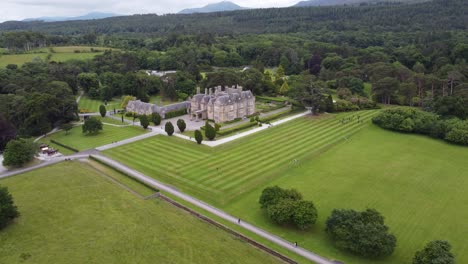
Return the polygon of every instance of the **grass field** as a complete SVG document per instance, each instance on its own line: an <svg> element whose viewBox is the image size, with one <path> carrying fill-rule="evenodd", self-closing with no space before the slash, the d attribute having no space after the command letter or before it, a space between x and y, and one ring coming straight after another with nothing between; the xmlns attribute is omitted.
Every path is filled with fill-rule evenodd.
<svg viewBox="0 0 468 264"><path fill-rule="evenodd" d="M420 249L430 240L447 239L454 247L454 251L457 256L457 263L468 263L466 237L468 213L468 149L422 136L394 133L372 126L351 137L351 140L330 150L319 157L303 160L298 167L285 171L283 177L271 182L268 186L278 185L287 188L295 188L304 194L305 198L313 200L319 211L319 223L313 230L303 233L278 227L269 222L258 206L258 198L265 185L225 207L227 211L242 216L245 220L254 222L266 229L279 234L292 241L297 241L302 245L327 256L340 259L347 263L410 263L415 252ZM386 217L386 222L399 241L394 256L381 261L366 261L343 253L335 249L324 234L324 222L334 208L352 208L356 209L375 208Z"/></svg>
<svg viewBox="0 0 468 264"><path fill-rule="evenodd" d="M275 259L218 229L205 223L165 202L158 200L143 200L102 176L102 172L97 171L88 165L75 162L67 162L6 179L0 181L1 185L9 188L21 213L20 217L12 224L2 231L0 247L0 263L143 263L228 263L266 263L278 263ZM112 177L116 172L108 171Z"/></svg>
<svg viewBox="0 0 468 264"><path fill-rule="evenodd" d="M42 60L46 60L49 53L51 55L50 61L62 62L73 59L80 60L92 59L97 55L102 54L104 50L111 48L102 47L93 47L95 49L100 51L98 52L91 52L91 47L85 46L66 46L62 47L53 47L54 52L53 53L47 48L36 49L24 54L0 55L0 67L4 67L10 64L16 64L20 66L25 63L33 61L36 57ZM75 53L76 49L80 51L80 53Z"/></svg>
<svg viewBox="0 0 468 264"><path fill-rule="evenodd" d="M117 127L108 125L104 125L103 130L96 135L84 135L82 132L82 127L80 126L75 127L67 134L63 131L53 134L44 139L39 142L44 143L48 143L48 140L52 139L58 142L81 151L83 150L90 149L104 145L109 144L115 141L120 141L129 138L134 137L147 132L143 128L139 127L132 126L128 127ZM57 146L57 147L61 152L63 149L63 147Z"/></svg>
<svg viewBox="0 0 468 264"><path fill-rule="evenodd" d="M338 121L345 117L358 114L354 113L315 119L306 118L297 120L214 149L175 138L157 137L107 151L106 154L146 174L168 183L224 209L230 213L264 228L290 241L298 241L300 245L322 255L349 263L377 263L388 264L411 263L414 252L420 249L430 240L443 239L449 240L457 257L457 263L468 263L466 236L468 212L468 152L467 148L451 145L424 136L401 134L383 130L370 124L368 119L378 111L366 111L358 113L368 121L364 124L358 124L354 121L343 125ZM324 222L334 208L352 208L356 209L375 208L384 215L392 233L396 234L398 247L391 257L380 260L367 260L336 250L324 232ZM319 222L311 231L301 232L272 224L258 206L258 198L263 188L274 185L289 188L295 188L302 192L306 198L314 201L319 211ZM292 159L299 159L296 165ZM356 135L347 137L358 130Z"/></svg>
<svg viewBox="0 0 468 264"><path fill-rule="evenodd" d="M287 170L294 166L293 160L308 156L317 154L367 125L369 118L374 115L377 111L364 111L359 113L366 122L362 123L352 122L344 125L339 121L342 116L351 116L357 114L329 115L323 118L302 118L257 134L214 149L180 139L158 136L104 152L108 155L149 175L175 185L179 188L196 195L215 204L222 205L258 186L279 177L283 171Z"/></svg>
<svg viewBox="0 0 468 264"><path fill-rule="evenodd" d="M104 105L104 101L92 99L86 96L82 96L78 104L78 108L80 112L86 112L90 113L99 112L99 109L100 105ZM115 109L120 109L121 104L121 100L115 97L112 101L108 101L107 104L106 108L108 111L112 111L115 107Z"/></svg>

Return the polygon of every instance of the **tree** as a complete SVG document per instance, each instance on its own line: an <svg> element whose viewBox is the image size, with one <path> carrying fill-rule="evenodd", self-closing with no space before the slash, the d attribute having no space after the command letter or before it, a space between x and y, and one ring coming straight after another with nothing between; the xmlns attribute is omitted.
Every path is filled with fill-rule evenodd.
<svg viewBox="0 0 468 264"><path fill-rule="evenodd" d="M203 136L201 132L199 131L201 130L195 130L194 134L195 138L195 139L197 142L197 144L201 144L203 139Z"/></svg>
<svg viewBox="0 0 468 264"><path fill-rule="evenodd" d="M288 199L281 199L276 203L267 207L267 213L270 219L276 223L282 225L286 224L291 223L294 216L294 212L296 207L296 204L294 200Z"/></svg>
<svg viewBox="0 0 468 264"><path fill-rule="evenodd" d="M106 107L104 105L100 105L99 110L101 117L105 117L107 112Z"/></svg>
<svg viewBox="0 0 468 264"><path fill-rule="evenodd" d="M99 88L99 82L98 77L96 73L80 73L77 77L78 84L82 87L85 92L88 93L92 88L97 89Z"/></svg>
<svg viewBox="0 0 468 264"><path fill-rule="evenodd" d="M379 212L373 209L368 209L362 212L358 212L354 210L338 210L336 208L326 222L326 231L331 237L335 241L335 245L340 248L362 256L374 258L388 256L392 254L396 245L396 239L394 235L388 233L388 228L384 223L384 219Z"/></svg>
<svg viewBox="0 0 468 264"><path fill-rule="evenodd" d="M168 136L172 136L174 132L174 127L172 123L170 122L166 122L165 126L165 130L168 135Z"/></svg>
<svg viewBox="0 0 468 264"><path fill-rule="evenodd" d="M309 228L314 224L315 224L318 216L317 215L317 211L313 203L314 202L300 200L295 203L293 215L292 220L296 227L297 226L299 229L304 230Z"/></svg>
<svg viewBox="0 0 468 264"><path fill-rule="evenodd" d="M330 113L334 112L335 110L335 108L333 100L332 95L329 95L326 100L326 111Z"/></svg>
<svg viewBox="0 0 468 264"><path fill-rule="evenodd" d="M289 91L289 86L287 82L285 81L281 87L279 91L280 94L282 95L286 95Z"/></svg>
<svg viewBox="0 0 468 264"><path fill-rule="evenodd" d="M215 139L216 135L216 132L214 127L212 126L207 122L206 121L205 128L205 137L210 140L211 140Z"/></svg>
<svg viewBox="0 0 468 264"><path fill-rule="evenodd" d="M12 197L7 188L7 187L0 187L0 230L4 228L14 219L20 215L15 205Z"/></svg>
<svg viewBox="0 0 468 264"><path fill-rule="evenodd" d="M86 120L85 120L84 124L82 127L82 132L85 134L89 134L93 135L97 134L100 130L103 130L103 125L101 121L95 117L90 117Z"/></svg>
<svg viewBox="0 0 468 264"><path fill-rule="evenodd" d="M301 200L302 196L297 190L293 189L283 189L277 186L272 186L274 187L268 187L263 190L259 200L260 205L261 203L261 208L268 208L268 207L277 203L281 200L285 199L292 200Z"/></svg>
<svg viewBox="0 0 468 264"><path fill-rule="evenodd" d="M186 128L186 124L184 120L182 119L178 119L177 121L177 125L180 131L180 132L184 132Z"/></svg>
<svg viewBox="0 0 468 264"><path fill-rule="evenodd" d="M74 126L70 123L64 123L66 124L62 124L60 128L65 131L66 134L70 133L69 132L73 127Z"/></svg>
<svg viewBox="0 0 468 264"><path fill-rule="evenodd" d="M125 95L127 96L123 96L122 99L121 107L125 109L127 106L129 101L135 100L135 97L130 95Z"/></svg>
<svg viewBox="0 0 468 264"><path fill-rule="evenodd" d="M160 125L162 119L160 115L158 114L160 113L154 112L153 112L151 116L151 120L154 124L155 125L157 126Z"/></svg>
<svg viewBox="0 0 468 264"><path fill-rule="evenodd" d="M285 76L285 71L282 65L279 65L279 66L276 71L275 74L275 78L276 80L281 79Z"/></svg>
<svg viewBox="0 0 468 264"><path fill-rule="evenodd" d="M372 87L377 99L380 99L381 102L385 104L390 104L391 100L395 93L399 88L399 82L397 79L390 77L386 77L373 84Z"/></svg>
<svg viewBox="0 0 468 264"><path fill-rule="evenodd" d="M0 151L4 149L4 148L8 142L16 137L16 130L12 124L1 114L0 115Z"/></svg>
<svg viewBox="0 0 468 264"><path fill-rule="evenodd" d="M455 259L454 255L450 252L451 246L447 241L435 240L437 241L432 241L427 244L421 251L417 251L413 259L413 264L455 264Z"/></svg>
<svg viewBox="0 0 468 264"><path fill-rule="evenodd" d="M142 116L139 116L140 121L140 125L145 129L147 129L150 123L149 120L148 116L144 115L140 115Z"/></svg>
<svg viewBox="0 0 468 264"><path fill-rule="evenodd" d="M31 140L21 139L16 140L12 140L7 143L4 153L3 165L6 166L20 167L32 160L38 151L38 145Z"/></svg>

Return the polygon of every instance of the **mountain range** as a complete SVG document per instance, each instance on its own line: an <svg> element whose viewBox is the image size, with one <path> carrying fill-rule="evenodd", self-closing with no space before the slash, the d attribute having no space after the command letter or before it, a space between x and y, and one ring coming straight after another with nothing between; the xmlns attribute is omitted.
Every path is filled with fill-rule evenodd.
<svg viewBox="0 0 468 264"><path fill-rule="evenodd" d="M179 12L179 14L184 14L203 13L217 12L228 11L241 10L245 9L249 9L250 8L242 7L229 1L222 1L222 2L211 4L209 4L203 7L199 8L193 8L185 9Z"/></svg>
<svg viewBox="0 0 468 264"><path fill-rule="evenodd" d="M21 20L26 22L31 21L55 22L60 21L84 20L102 19L105 18L119 16L118 14L111 13L93 12L92 12L81 16L71 17L62 17L58 16L54 17L48 17L28 18L23 20Z"/></svg>

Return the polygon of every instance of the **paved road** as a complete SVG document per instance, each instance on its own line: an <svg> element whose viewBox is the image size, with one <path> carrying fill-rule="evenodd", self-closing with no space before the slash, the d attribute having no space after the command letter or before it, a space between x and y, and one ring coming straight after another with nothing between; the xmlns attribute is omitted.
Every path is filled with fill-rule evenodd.
<svg viewBox="0 0 468 264"><path fill-rule="evenodd" d="M4 173L0 173L0 179L9 177L13 176L27 172L41 168L55 164L65 161L65 159L72 159L72 160L88 158L90 154L82 154L78 153L73 155L67 156L57 157L51 160L40 163L40 164L25 168L10 170Z"/></svg>
<svg viewBox="0 0 468 264"><path fill-rule="evenodd" d="M238 139L258 132L269 128L270 126L270 125L264 124L263 125L263 126L252 129L232 136L224 138L214 141L208 141L206 140L202 141L202 144L212 147L215 147ZM305 112L289 117L270 123L272 127L295 119L302 117L308 114L310 114L310 110ZM195 142L196 142L194 138L190 138L187 136L177 133L175 133L174 136Z"/></svg>
<svg viewBox="0 0 468 264"><path fill-rule="evenodd" d="M185 194L149 177L114 160L101 155L91 155L95 158L127 174L136 179L165 192L169 193L186 201L196 206L220 217L232 223L237 224L244 228L282 247L298 254L310 260L320 264L334 264L335 262L322 257L314 253L300 247L295 247L294 244L246 222L242 221L238 224L238 218L232 216L221 210L207 204L197 199Z"/></svg>

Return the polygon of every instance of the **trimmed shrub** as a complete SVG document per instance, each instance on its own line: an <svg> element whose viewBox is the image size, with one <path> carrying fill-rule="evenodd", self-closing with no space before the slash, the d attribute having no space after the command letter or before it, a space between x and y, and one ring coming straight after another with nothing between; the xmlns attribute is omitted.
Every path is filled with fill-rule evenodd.
<svg viewBox="0 0 468 264"><path fill-rule="evenodd" d="M38 151L38 145L31 140L21 139L13 140L8 142L5 148L4 154L3 165L6 166L20 167L32 160ZM1 207L0 210L1 212Z"/></svg>
<svg viewBox="0 0 468 264"><path fill-rule="evenodd" d="M160 125L162 117L161 119L161 115L160 117L159 113L154 112L153 114L152 112L151 118L151 122L153 122L156 126Z"/></svg>
<svg viewBox="0 0 468 264"><path fill-rule="evenodd" d="M172 136L174 132L174 127L172 123L171 122L167 122L165 125L165 132L169 135L167 136Z"/></svg>
<svg viewBox="0 0 468 264"><path fill-rule="evenodd" d="M99 110L101 117L105 117L107 112L106 107L104 105L100 105Z"/></svg>
<svg viewBox="0 0 468 264"><path fill-rule="evenodd" d="M215 139L216 135L216 132L213 126L212 126L207 122L206 121L205 130L205 137L210 140L211 140Z"/></svg>
<svg viewBox="0 0 468 264"><path fill-rule="evenodd" d="M186 128L186 124L184 120L182 119L178 119L177 121L177 125L180 131L180 132L184 132Z"/></svg>
<svg viewBox="0 0 468 264"><path fill-rule="evenodd" d="M141 125L144 129L148 129L147 128L149 125L150 124L148 116L144 115L141 115L139 119L140 119L140 123Z"/></svg>
<svg viewBox="0 0 468 264"><path fill-rule="evenodd" d="M199 131L201 130L195 130L194 134L195 138L195 139L197 142L197 144L201 144L203 140L203 136L201 132Z"/></svg>

